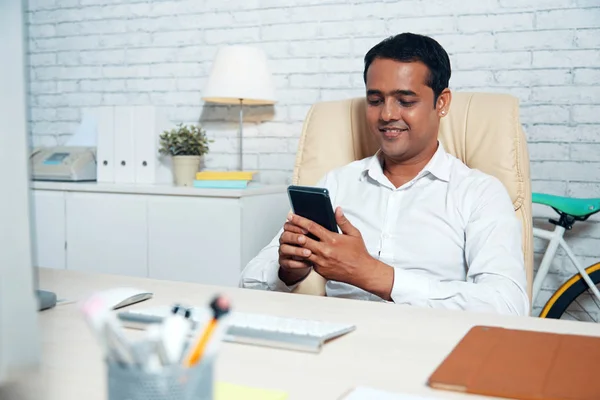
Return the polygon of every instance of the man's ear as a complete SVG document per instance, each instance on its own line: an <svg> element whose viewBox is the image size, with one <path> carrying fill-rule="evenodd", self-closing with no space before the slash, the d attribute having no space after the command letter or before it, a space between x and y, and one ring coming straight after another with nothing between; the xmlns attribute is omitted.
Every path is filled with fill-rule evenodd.
<svg viewBox="0 0 600 400"><path fill-rule="evenodd" d="M449 112L452 95L450 90L446 87L438 97L436 104L436 110L440 118L446 116Z"/></svg>

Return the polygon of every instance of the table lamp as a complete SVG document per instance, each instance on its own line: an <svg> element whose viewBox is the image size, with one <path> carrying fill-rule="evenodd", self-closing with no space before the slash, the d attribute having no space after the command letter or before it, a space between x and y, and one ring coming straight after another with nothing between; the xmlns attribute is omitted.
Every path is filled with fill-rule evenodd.
<svg viewBox="0 0 600 400"><path fill-rule="evenodd" d="M208 81L202 97L204 101L223 104L239 104L239 170L243 171L243 105L270 105L275 103L274 85L268 68L266 55L260 48L243 45L234 45L224 47L219 50L212 66Z"/></svg>

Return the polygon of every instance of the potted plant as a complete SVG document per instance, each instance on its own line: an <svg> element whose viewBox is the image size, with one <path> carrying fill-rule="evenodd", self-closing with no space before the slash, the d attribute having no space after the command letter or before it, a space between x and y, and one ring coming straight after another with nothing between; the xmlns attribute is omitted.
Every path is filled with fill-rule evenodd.
<svg viewBox="0 0 600 400"><path fill-rule="evenodd" d="M176 185L181 186L193 186L193 182L203 157L209 150L209 141L206 136L206 132L199 126L194 125L190 126L179 124L176 129L165 131L160 135L160 146L159 150L160 154L172 156L173 164L173 172Z"/></svg>

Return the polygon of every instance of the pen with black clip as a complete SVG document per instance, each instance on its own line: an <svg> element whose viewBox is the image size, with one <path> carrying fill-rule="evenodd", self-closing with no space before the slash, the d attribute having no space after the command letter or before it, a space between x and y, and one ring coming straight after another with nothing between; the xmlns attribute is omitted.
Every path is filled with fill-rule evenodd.
<svg viewBox="0 0 600 400"><path fill-rule="evenodd" d="M220 318L229 313L230 307L228 299L222 296L217 296L210 304L213 314L212 318L200 336L197 343L188 357L185 361L186 367L191 367L198 363L204 352L209 340L215 329Z"/></svg>

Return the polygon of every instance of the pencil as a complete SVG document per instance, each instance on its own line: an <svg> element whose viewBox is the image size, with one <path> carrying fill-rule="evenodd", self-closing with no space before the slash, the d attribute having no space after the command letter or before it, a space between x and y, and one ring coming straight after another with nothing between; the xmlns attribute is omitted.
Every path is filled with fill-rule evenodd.
<svg viewBox="0 0 600 400"><path fill-rule="evenodd" d="M224 315L229 312L229 303L226 298L218 296L212 301L210 305L213 311L213 316L204 330L193 350L188 357L185 363L186 367L191 367L197 364L201 359L207 344L212 335L212 334L216 327L219 319Z"/></svg>

